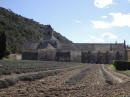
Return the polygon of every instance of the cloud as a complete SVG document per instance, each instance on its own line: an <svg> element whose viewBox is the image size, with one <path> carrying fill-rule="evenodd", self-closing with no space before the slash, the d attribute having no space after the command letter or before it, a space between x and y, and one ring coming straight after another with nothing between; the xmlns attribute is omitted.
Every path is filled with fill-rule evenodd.
<svg viewBox="0 0 130 97"><path fill-rule="evenodd" d="M80 24L81 24L81 21L79 20L75 20L75 23Z"/></svg>
<svg viewBox="0 0 130 97"><path fill-rule="evenodd" d="M94 28L109 28L111 25L110 24L103 21L92 21L92 22L94 26Z"/></svg>
<svg viewBox="0 0 130 97"><path fill-rule="evenodd" d="M106 22L97 20L99 21L92 21L92 25L93 24L95 28L101 28L101 29L115 27L126 27L124 26L130 27L130 13L126 14L118 13L109 13L109 15L113 17L113 21L111 22Z"/></svg>
<svg viewBox="0 0 130 97"><path fill-rule="evenodd" d="M110 14L113 18L113 22L111 22L111 25L114 26L121 27L126 26L130 27L130 12L129 14L115 13L110 13Z"/></svg>
<svg viewBox="0 0 130 97"><path fill-rule="evenodd" d="M116 35L109 32L105 32L103 33L99 36L99 37L91 35L92 36L89 36L90 39L95 41L98 42L104 43L105 41L109 41L110 43L111 40L115 40L119 38L116 36Z"/></svg>
<svg viewBox="0 0 130 97"><path fill-rule="evenodd" d="M107 7L112 4L112 0L95 0L94 5L99 8L102 8Z"/></svg>
<svg viewBox="0 0 130 97"><path fill-rule="evenodd" d="M116 35L109 32L106 32L101 35L102 38L113 39L117 39L117 36Z"/></svg>
<svg viewBox="0 0 130 97"><path fill-rule="evenodd" d="M108 16L102 16L102 18L106 19Z"/></svg>
<svg viewBox="0 0 130 97"><path fill-rule="evenodd" d="M101 37L99 38L95 36L89 36L90 38L91 39L97 42L104 42L104 39Z"/></svg>

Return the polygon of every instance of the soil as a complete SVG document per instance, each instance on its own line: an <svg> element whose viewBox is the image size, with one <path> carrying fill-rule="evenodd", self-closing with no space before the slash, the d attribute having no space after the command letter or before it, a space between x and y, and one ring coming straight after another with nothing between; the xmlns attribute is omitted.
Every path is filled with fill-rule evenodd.
<svg viewBox="0 0 130 97"><path fill-rule="evenodd" d="M19 82L15 85L8 88L0 89L0 97L118 97L116 96L126 97L130 96L130 80L124 81L121 83L111 84L107 83L100 66L99 64L84 64L84 66L70 70L71 71L65 71L56 75L47 77L39 80L33 81ZM85 69L87 69L88 70L84 76L73 85L68 84L65 82L77 75ZM110 71L108 72L112 74L112 72ZM126 77L122 77L120 78L124 78ZM117 74L113 75L116 76L116 75ZM121 79L124 80L126 79ZM78 75L77 77L79 77ZM119 75L118 77L120 77ZM73 78L72 80L74 80Z"/></svg>

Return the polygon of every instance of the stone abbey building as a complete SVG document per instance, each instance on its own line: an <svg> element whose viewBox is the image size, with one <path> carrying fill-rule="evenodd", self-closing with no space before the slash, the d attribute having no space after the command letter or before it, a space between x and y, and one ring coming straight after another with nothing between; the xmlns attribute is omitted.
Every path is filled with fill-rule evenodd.
<svg viewBox="0 0 130 97"><path fill-rule="evenodd" d="M45 37L39 41L34 43L29 42L24 44L24 49L22 55L22 59L25 60L33 60L50 61L57 61L74 62L93 63L98 63L111 64L113 60L127 60L127 48L124 40L124 43L66 43L62 42L62 43L57 39L53 36L53 31L52 33L51 31L47 33L46 37Z"/></svg>

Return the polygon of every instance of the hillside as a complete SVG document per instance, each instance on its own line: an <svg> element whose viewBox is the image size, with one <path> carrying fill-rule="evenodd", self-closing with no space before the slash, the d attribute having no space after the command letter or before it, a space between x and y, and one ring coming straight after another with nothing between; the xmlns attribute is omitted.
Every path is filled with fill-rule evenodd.
<svg viewBox="0 0 130 97"><path fill-rule="evenodd" d="M13 12L10 10L8 10L4 8L0 7L0 37L3 41L0 42L0 53L2 53L4 49L5 48L6 48L6 52L11 53L16 53L16 52L20 53L22 51L22 47L25 42L28 41L37 41L42 37L46 37L46 33L47 31L52 29L53 28L49 25L46 25L40 24L37 22L31 19L26 18ZM59 33L58 34L55 30L54 32L54 36L62 43L63 42L68 43L72 42L66 38ZM5 37L5 39L4 40L1 38ZM3 46L5 46L6 43L6 47ZM4 43L5 41L5 44Z"/></svg>

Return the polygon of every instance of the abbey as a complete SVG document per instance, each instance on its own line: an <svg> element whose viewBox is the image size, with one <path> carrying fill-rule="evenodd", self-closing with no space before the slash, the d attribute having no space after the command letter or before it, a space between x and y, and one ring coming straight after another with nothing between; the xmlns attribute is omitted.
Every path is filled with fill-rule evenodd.
<svg viewBox="0 0 130 97"><path fill-rule="evenodd" d="M113 60L126 60L128 59L127 54L127 48L124 40L124 43L66 43L62 42L62 43L57 39L53 36L53 31L48 31L46 37L45 37L37 42L34 43L28 42L24 44L24 49L22 53L22 59L25 60L33 60L50 61L57 61L74 62L92 63L94 63L111 64Z"/></svg>

